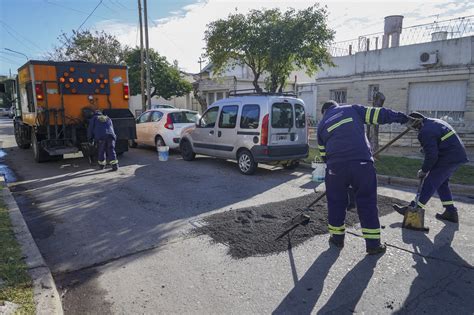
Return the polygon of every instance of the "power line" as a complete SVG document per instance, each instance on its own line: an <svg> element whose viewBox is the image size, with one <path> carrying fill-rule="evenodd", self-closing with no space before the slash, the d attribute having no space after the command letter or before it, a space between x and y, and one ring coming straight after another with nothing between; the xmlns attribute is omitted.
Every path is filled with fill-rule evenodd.
<svg viewBox="0 0 474 315"><path fill-rule="evenodd" d="M12 63L18 65L24 64L23 63L16 61L10 59L3 56L0 56L0 59L3 59L3 63L4 62Z"/></svg>
<svg viewBox="0 0 474 315"><path fill-rule="evenodd" d="M0 53L5 54L10 57L13 57L22 59L25 57L21 57L17 55L19 54L15 54L7 51L0 51Z"/></svg>
<svg viewBox="0 0 474 315"><path fill-rule="evenodd" d="M21 37L28 42L33 46L39 50L44 50L40 47L34 42L21 34L12 27L7 23L3 21L0 20L0 22L3 26L8 28L14 32L19 36Z"/></svg>
<svg viewBox="0 0 474 315"><path fill-rule="evenodd" d="M48 0L44 0L45 2L45 3L66 9L72 11L83 14L83 15L87 15L90 13L73 8L57 3L49 2ZM105 19L111 19L110 17L106 17L99 15L95 15L98 17Z"/></svg>
<svg viewBox="0 0 474 315"><path fill-rule="evenodd" d="M77 30L78 32L81 28L93 14L98 7L102 4L103 0L100 0L99 2L89 15L87 17L78 28Z"/></svg>
<svg viewBox="0 0 474 315"><path fill-rule="evenodd" d="M7 33L13 37L11 38L13 38L26 48L26 49L30 50L32 48L30 47L29 46L25 44L25 42L20 39L15 35L8 30L3 24L1 24Z"/></svg>

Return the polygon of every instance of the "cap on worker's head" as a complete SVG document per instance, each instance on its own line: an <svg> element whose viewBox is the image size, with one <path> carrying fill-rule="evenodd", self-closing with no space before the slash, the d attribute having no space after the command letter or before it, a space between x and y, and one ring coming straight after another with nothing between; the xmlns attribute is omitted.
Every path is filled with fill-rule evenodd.
<svg viewBox="0 0 474 315"><path fill-rule="evenodd" d="M101 110L95 110L95 114L97 114L101 115L102 114Z"/></svg>
<svg viewBox="0 0 474 315"><path fill-rule="evenodd" d="M330 100L326 102L322 105L321 112L323 115L327 109L328 110L330 108L339 106L339 105L336 101L332 100Z"/></svg>
<svg viewBox="0 0 474 315"><path fill-rule="evenodd" d="M413 112L408 115L411 117L417 119L422 119L427 118L424 115L418 112Z"/></svg>

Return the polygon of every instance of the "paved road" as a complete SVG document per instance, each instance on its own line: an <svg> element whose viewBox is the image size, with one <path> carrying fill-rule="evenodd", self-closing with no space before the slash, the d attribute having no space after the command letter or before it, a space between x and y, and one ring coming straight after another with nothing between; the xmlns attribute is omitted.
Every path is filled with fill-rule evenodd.
<svg viewBox="0 0 474 315"><path fill-rule="evenodd" d="M0 141L4 141L5 161L13 170L18 180L11 187L36 241L63 292L64 308L68 314L90 313L203 314L231 314L338 312L390 313L398 310L402 312L427 312L474 313L473 272L474 254L474 221L473 204L467 199L458 200L463 222L459 227L435 221L432 214L426 218L432 231L427 235L400 229L399 218L393 213L381 219L387 227L383 238L392 245L386 255L379 259L364 256L363 242L359 238L350 236L345 249L340 253L327 247L327 235L315 237L299 247L277 255L234 260L228 256L224 245L214 244L205 236L196 236L190 233L193 224L210 213L286 199L313 192L308 171L298 170L293 172L271 167L261 168L255 176L243 176L238 173L235 163L207 158L185 163L176 153L168 162L159 162L153 149L141 148L131 150L120 159L121 169L117 172L99 171L91 167L82 158L69 158L59 162L34 164L30 150L20 150L14 146L10 122L0 121ZM379 189L383 194L409 200L413 193L389 187ZM429 204L439 207L439 201L435 200Z"/></svg>

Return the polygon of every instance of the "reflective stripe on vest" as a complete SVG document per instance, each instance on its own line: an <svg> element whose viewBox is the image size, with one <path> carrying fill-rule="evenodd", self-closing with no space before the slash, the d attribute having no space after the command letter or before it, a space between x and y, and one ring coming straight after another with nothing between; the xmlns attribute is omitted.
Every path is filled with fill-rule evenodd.
<svg viewBox="0 0 474 315"><path fill-rule="evenodd" d="M441 139L441 141L443 141L447 139L453 135L455 134L455 132L451 130L451 131L444 135Z"/></svg>
<svg viewBox="0 0 474 315"><path fill-rule="evenodd" d="M350 118L347 118L340 121L334 124L327 128L327 131L330 132L340 126L347 123L352 122L353 122L353 120L350 116Z"/></svg>

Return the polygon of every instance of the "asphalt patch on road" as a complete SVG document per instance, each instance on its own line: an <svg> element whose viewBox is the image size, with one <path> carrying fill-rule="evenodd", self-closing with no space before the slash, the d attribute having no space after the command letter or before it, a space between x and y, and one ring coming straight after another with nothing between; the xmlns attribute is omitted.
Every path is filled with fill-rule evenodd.
<svg viewBox="0 0 474 315"><path fill-rule="evenodd" d="M194 230L198 234L205 234L210 236L214 242L225 244L229 247L228 253L234 258L244 258L252 256L264 256L288 250L289 238L292 248L317 235L327 233L327 205L325 197L305 213L312 218L306 226L300 226L289 233L289 235L276 240L279 235L286 230L283 224L300 213L317 197L313 193L305 196L257 206L237 209L211 215L203 219L204 225L199 226ZM393 203L403 204L407 202L398 199L379 195L378 199L379 217L393 212ZM352 226L360 222L355 208L346 214L346 226Z"/></svg>

